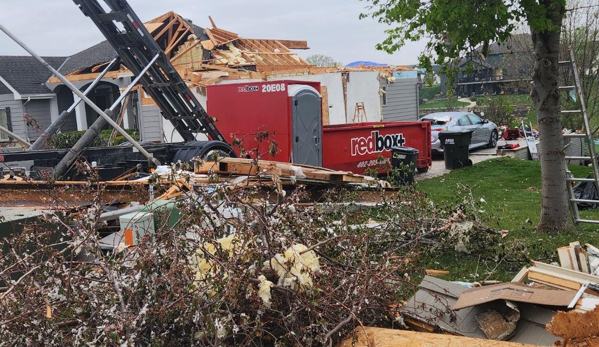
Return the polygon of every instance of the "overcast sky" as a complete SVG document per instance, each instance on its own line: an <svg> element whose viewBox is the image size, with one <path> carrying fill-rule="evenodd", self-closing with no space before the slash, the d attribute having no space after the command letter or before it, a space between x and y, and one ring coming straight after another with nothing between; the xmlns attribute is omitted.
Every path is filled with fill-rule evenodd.
<svg viewBox="0 0 599 347"><path fill-rule="evenodd" d="M147 21L172 10L202 27L211 27L208 16L212 17L218 27L237 33L241 37L257 39L273 39L306 40L311 49L295 51L305 58L313 54L324 54L344 64L360 60L372 61L394 65L416 64L419 53L423 50L424 42L411 43L392 55L376 50L374 46L385 38L385 26L371 19L358 20L358 17L367 3L357 0L307 0L299 1L277 0L167 0L128 0L130 4L142 21ZM0 23L38 54L45 56L69 56L104 40L103 36L91 21L84 16L72 0L0 0ZM25 51L0 31L0 55L28 55Z"/></svg>

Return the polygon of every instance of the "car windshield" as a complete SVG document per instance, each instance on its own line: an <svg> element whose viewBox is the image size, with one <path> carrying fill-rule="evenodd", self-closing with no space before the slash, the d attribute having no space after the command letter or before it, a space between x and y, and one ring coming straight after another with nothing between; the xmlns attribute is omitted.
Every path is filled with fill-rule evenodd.
<svg viewBox="0 0 599 347"><path fill-rule="evenodd" d="M441 117L424 117L420 119L423 121L427 121L431 123L433 125L443 125L450 122L452 119L452 117L448 116L445 116Z"/></svg>

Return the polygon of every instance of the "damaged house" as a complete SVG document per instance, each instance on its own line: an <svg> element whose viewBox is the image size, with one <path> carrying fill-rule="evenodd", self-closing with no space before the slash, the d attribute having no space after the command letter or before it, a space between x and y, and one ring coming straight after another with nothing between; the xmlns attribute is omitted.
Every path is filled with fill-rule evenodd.
<svg viewBox="0 0 599 347"><path fill-rule="evenodd" d="M48 88L44 83L52 74L34 58L29 56L0 56L0 125L12 132L29 141L35 141L39 135L38 128L45 129L58 116L59 102L57 94ZM57 69L66 61L67 57L43 57L51 66ZM11 140L7 134L0 132L0 144ZM63 131L77 130L76 126L69 123L63 127Z"/></svg>
<svg viewBox="0 0 599 347"><path fill-rule="evenodd" d="M246 39L232 32L219 28L210 17L212 28L201 28L172 11L145 23L147 29L194 93L202 105L209 112L210 86L215 84L260 82L274 80L297 80L319 82L321 86L323 124L338 124L380 121L417 121L418 109L418 88L420 76L411 69L402 67L314 67L292 50L309 49L306 41L262 39ZM117 55L108 42L104 41L68 58L57 58L51 62L72 83L82 91L86 90L103 71L108 70L100 82L95 85L87 95L100 109L106 109L118 98L121 92L135 77L124 65L110 63ZM25 127L24 112L14 105L18 94L24 105L30 93L12 92L12 87L1 89L0 108L10 107L10 111L0 120L17 135L34 141L42 130L74 101L74 94L56 78L42 71L46 69L39 64L35 82L40 98L45 94L48 98L39 111L27 111L39 124L39 129L35 130ZM164 120L154 102L142 89L134 90L114 114L115 120L125 128L139 130L141 140L156 142L177 142L183 140L170 123ZM98 117L97 113L84 103L80 103L61 131L86 130ZM4 100L9 98L13 105L4 107ZM35 97L26 106L32 107ZM31 64L37 64L32 57Z"/></svg>

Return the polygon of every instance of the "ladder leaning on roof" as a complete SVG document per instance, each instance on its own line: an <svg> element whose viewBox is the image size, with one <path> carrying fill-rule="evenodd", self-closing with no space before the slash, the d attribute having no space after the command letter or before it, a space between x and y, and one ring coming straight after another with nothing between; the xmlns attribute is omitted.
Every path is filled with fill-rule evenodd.
<svg viewBox="0 0 599 347"><path fill-rule="evenodd" d="M74 0L84 14L89 17L100 30L117 53L126 67L137 76L146 68L147 72L139 80L146 93L150 95L159 107L164 117L170 121L186 142L195 140L195 133L203 133L207 135L213 140L226 141L214 124L214 120L208 115L172 65L164 52L149 33L126 1L122 0L103 0L111 10L108 14L97 0ZM154 63L150 62L155 55L160 56Z"/></svg>
<svg viewBox="0 0 599 347"><path fill-rule="evenodd" d="M560 86L560 90L570 91L575 89L581 105L580 110L561 110L562 115L575 115L582 114L584 122L584 133L563 134L564 138L582 138L587 145L590 156L566 156L565 160L583 160L591 162L593 169L594 178L575 178L566 165L567 183L571 211L575 223L599 223L599 220L581 219L578 206L578 203L592 203L599 204L599 200L579 199L575 197L573 186L573 182L591 182L595 184L595 189L599 190L599 169L594 146L594 142L590 125L586 109L585 101L580 80L572 46L569 49L570 60L559 63L571 67L575 82L575 86Z"/></svg>

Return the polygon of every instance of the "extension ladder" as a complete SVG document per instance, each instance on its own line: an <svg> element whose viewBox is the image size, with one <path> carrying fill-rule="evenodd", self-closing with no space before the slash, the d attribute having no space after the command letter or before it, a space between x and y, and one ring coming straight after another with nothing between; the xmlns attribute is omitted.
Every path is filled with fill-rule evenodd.
<svg viewBox="0 0 599 347"><path fill-rule="evenodd" d="M140 82L145 92L151 96L161 110L164 117L170 121L185 141L195 141L195 133L204 133L214 140L226 141L214 124L214 120L208 115L172 65L164 52L158 45L126 1L120 0L103 0L112 11L106 12L97 0L74 0L85 15L89 17L100 30L117 53L126 67L137 76L146 69ZM156 55L160 56L154 64L150 64L151 59Z"/></svg>
<svg viewBox="0 0 599 347"><path fill-rule="evenodd" d="M559 90L568 91L575 89L576 94L580 101L581 107L579 110L561 110L562 115L573 115L582 114L584 122L584 133L563 134L563 138L582 138L587 145L590 156L566 156L567 187L568 187L570 206L573 218L575 223L595 223L599 224L599 220L581 219L578 206L578 203L594 203L599 204L599 200L576 199L572 183L575 182L591 182L595 184L595 189L599 189L599 173L597 160L594 146L594 142L586 108L584 96L578 72L578 68L575 61L574 51L572 45L568 48L570 57L569 61L560 62L561 65L565 65L571 67L575 82L575 86L560 86ZM594 178L576 178L567 167L567 160L582 160L591 162L593 169Z"/></svg>

